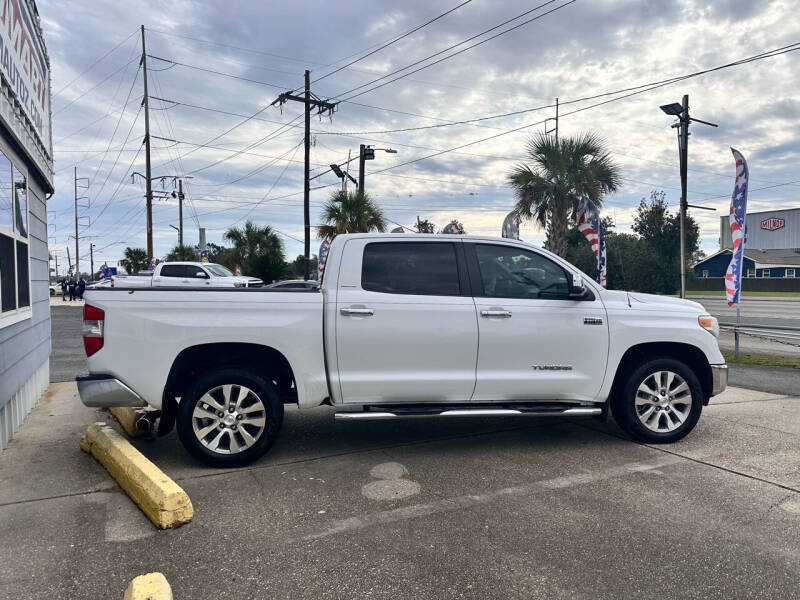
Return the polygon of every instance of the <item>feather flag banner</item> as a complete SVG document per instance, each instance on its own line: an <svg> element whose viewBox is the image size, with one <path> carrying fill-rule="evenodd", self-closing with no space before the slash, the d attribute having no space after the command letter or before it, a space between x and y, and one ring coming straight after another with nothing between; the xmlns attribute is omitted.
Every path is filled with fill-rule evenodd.
<svg viewBox="0 0 800 600"><path fill-rule="evenodd" d="M322 282L324 273L328 255L330 247L331 239L325 238L322 242L318 254L318 268L317 279L321 286Z"/></svg>
<svg viewBox="0 0 800 600"><path fill-rule="evenodd" d="M519 240L520 217L518 212L515 210L507 214L502 224L501 236L504 238Z"/></svg>
<svg viewBox="0 0 800 600"><path fill-rule="evenodd" d="M740 299L744 252L746 237L745 219L747 204L747 196L749 175L746 160L740 152L731 148L736 167L736 173L734 189L731 200L729 223L732 243L732 257L725 276L725 288L728 307L738 303Z"/></svg>
<svg viewBox="0 0 800 600"><path fill-rule="evenodd" d="M587 240L597 261L597 280L604 289L607 285L606 248L604 234L598 209L592 201L587 198L585 198L580 201L577 217L577 227Z"/></svg>

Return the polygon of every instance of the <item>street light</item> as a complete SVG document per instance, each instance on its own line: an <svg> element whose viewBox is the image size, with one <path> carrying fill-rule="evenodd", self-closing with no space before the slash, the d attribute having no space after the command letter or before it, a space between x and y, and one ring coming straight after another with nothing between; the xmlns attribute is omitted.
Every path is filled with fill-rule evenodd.
<svg viewBox="0 0 800 600"><path fill-rule="evenodd" d="M334 163L329 165L332 172L338 177L342 180L342 190L345 191L346 189L346 178L353 182L354 184L358 185L358 181L352 176L347 172L342 171L341 166Z"/></svg>
<svg viewBox="0 0 800 600"><path fill-rule="evenodd" d="M374 154L376 150L384 151L385 153L396 154L398 150L390 148L373 148L368 145L360 144L359 161L359 173L358 188L362 193L364 192L365 164L365 160L374 160Z"/></svg>
<svg viewBox="0 0 800 600"><path fill-rule="evenodd" d="M681 298L686 298L686 283L685 279L686 263L686 218L688 205L687 198L687 176L689 124L693 121L715 127L719 125L689 117L689 95L684 95L681 103L662 104L660 108L665 114L678 117L678 121L670 127L678 129L679 164L680 166L681 188L680 213L680 264ZM696 208L710 209L708 207L696 206Z"/></svg>

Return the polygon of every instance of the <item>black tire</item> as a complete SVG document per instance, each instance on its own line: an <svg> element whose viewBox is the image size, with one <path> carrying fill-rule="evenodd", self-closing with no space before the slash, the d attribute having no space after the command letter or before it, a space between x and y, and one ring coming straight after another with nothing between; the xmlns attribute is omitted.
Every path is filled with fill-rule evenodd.
<svg viewBox="0 0 800 600"><path fill-rule="evenodd" d="M49 292L51 297L55 296L56 294L54 290L52 289L50 289Z"/></svg>
<svg viewBox="0 0 800 600"><path fill-rule="evenodd" d="M207 465L218 467L236 467L248 464L264 455L275 442L283 421L283 405L273 384L249 370L229 367L219 369L203 374L189 388L178 404L176 427L182 444L190 454ZM213 401L224 408L230 408L224 404L224 393L219 389L227 385L234 386L230 395L238 394L238 389L247 388L255 395L248 394L242 402L242 406L250 405L245 411L255 408L250 414L259 420L262 412L257 403L263 405L264 422L256 436L256 426L251 426L245 421L237 421L229 425L214 416L205 420L194 416L199 403L203 415L218 412L209 402L208 397L202 402L205 395L211 391ZM212 428L204 438L205 444L195 433L195 423L201 431L216 423L220 430ZM246 446L247 440L242 436L245 432L256 440L246 449L237 450L236 446ZM219 434L217 452L209 448L208 442L213 442L214 434ZM249 419L249 416L231 411L233 418ZM217 413L228 417L228 410Z"/></svg>
<svg viewBox="0 0 800 600"><path fill-rule="evenodd" d="M683 438L692 431L700 417L703 406L703 393L701 384L692 369L682 362L669 358L650 360L629 372L621 388L612 400L612 412L615 420L622 429L635 440L648 443L673 443ZM644 416L650 408L646 405L641 405L637 408L636 402L639 386L647 382L651 388L655 382L655 378L647 379L659 372L671 372L683 379L691 395L691 401L683 402L676 400L676 404L663 408L656 401L652 402L654 410L658 410L650 415L651 428L646 426L638 414ZM670 423L674 423L681 414L681 410L686 413L680 425L669 431L657 431L652 427L667 428ZM679 387L673 383L673 390Z"/></svg>

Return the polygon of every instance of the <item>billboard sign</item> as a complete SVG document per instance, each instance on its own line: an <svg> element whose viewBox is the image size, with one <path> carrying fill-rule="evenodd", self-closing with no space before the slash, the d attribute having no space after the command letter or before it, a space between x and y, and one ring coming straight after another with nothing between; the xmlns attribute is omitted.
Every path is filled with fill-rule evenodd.
<svg viewBox="0 0 800 600"><path fill-rule="evenodd" d="M760 222L760 229L770 231L775 231L784 227L785 225L785 219L776 217L771 217L766 219L765 219Z"/></svg>
<svg viewBox="0 0 800 600"><path fill-rule="evenodd" d="M35 23L36 16L32 14L26 0L0 0L0 71L15 96L25 115L45 148L50 149L50 110L49 67L45 50Z"/></svg>

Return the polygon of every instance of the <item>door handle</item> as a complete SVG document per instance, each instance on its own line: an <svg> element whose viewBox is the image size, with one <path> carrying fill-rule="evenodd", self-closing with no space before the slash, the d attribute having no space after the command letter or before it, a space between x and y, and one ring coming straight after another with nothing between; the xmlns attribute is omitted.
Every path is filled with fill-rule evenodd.
<svg viewBox="0 0 800 600"><path fill-rule="evenodd" d="M485 310L481 310L481 316L486 317L496 317L509 318L512 316L512 312L510 310L492 309Z"/></svg>
<svg viewBox="0 0 800 600"><path fill-rule="evenodd" d="M370 308L341 308L339 312L343 315L348 315L371 316L374 314L374 310Z"/></svg>

